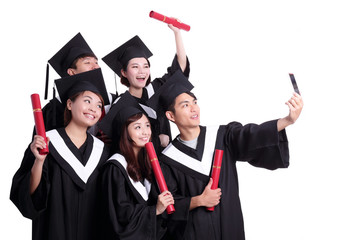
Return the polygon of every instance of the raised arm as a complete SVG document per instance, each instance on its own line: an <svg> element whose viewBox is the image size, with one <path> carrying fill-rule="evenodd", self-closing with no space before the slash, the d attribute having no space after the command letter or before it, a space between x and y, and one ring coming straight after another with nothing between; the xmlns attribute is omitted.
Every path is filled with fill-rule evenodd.
<svg viewBox="0 0 360 240"><path fill-rule="evenodd" d="M31 143L30 148L33 153L35 157L35 160L31 170L30 181L30 194L33 194L40 182L42 174L42 172L44 161L47 155L40 155L38 149L41 149L47 146L43 137L35 134L33 142Z"/></svg>
<svg viewBox="0 0 360 240"><path fill-rule="evenodd" d="M300 115L301 112L303 107L303 101L302 97L298 94L297 93L293 93L293 95L290 100L287 101L286 104L289 108L289 112L288 116L285 117L278 120L277 125L278 130L279 132L286 128L288 126L296 122L296 121Z"/></svg>
<svg viewBox="0 0 360 240"><path fill-rule="evenodd" d="M181 34L181 30L178 28L170 24L168 24L169 28L174 32L176 47L177 59L182 71L184 71L185 70L187 61L185 49L183 42L183 40Z"/></svg>

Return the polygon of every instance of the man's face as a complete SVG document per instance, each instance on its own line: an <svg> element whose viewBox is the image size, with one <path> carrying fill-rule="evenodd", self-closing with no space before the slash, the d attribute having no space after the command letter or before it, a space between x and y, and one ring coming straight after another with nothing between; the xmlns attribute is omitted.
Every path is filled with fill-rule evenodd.
<svg viewBox="0 0 360 240"><path fill-rule="evenodd" d="M183 93L176 97L175 101L174 110L175 108L175 113L173 113L169 111L165 112L169 120L173 121L178 127L185 128L198 127L200 123L200 109L198 105L197 104L197 100L188 94L187 93Z"/></svg>
<svg viewBox="0 0 360 240"><path fill-rule="evenodd" d="M68 73L70 76L73 75L92 70L99 68L98 61L95 57L89 57L91 56L87 57L86 57L78 59L76 63L76 69L70 68L68 69Z"/></svg>

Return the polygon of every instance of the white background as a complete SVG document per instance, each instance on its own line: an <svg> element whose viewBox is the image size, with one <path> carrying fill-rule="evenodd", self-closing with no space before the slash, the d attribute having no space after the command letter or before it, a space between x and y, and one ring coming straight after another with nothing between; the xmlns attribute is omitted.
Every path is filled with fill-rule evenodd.
<svg viewBox="0 0 360 240"><path fill-rule="evenodd" d="M294 73L305 103L302 114L296 124L287 128L291 160L289 168L273 171L255 168L245 163L238 163L240 194L245 222L245 231L248 240L281 240L360 239L359 225L360 209L359 185L360 181L359 147L359 100L358 96L360 53L360 17L358 3L348 0L307 0L199 1L127 1L8 1L0 7L1 101L2 105L1 122L2 129L1 154L0 239L31 239L31 221L23 217L9 199L9 195L12 177L20 165L24 150L30 142L33 126L33 116L31 107L30 94L37 92L43 99L46 63L60 48L80 31L99 59L135 35L139 35L155 55L150 58L153 78L162 75L171 62L175 52L174 34L166 25L147 16L151 10L178 18L191 26L191 30L182 34L191 66L190 79L195 86L194 92L200 101L202 125L223 124L236 120L244 123L257 123L285 116L289 112L285 103L293 92L288 73ZM115 92L113 72L100 60L109 92ZM50 80L60 77L51 68ZM126 89L119 85L119 93Z"/></svg>

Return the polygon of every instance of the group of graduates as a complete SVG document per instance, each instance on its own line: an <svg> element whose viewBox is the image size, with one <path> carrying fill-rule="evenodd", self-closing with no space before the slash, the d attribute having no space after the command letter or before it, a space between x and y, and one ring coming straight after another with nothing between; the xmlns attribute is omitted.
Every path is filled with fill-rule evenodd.
<svg viewBox="0 0 360 240"><path fill-rule="evenodd" d="M243 220L239 196L236 161L245 161L255 166L269 169L286 168L289 164L289 152L285 128L296 121L302 111L303 103L301 96L295 93L286 103L290 113L285 117L258 125L233 122L225 125L206 127L200 125L200 110L189 79L190 68L179 28L169 25L175 36L176 54L171 65L162 77L151 80L149 59L153 54L137 35L132 38L101 59L120 77L121 83L129 89L120 95L107 92L98 59L79 32L48 61L61 78L54 81L59 96L54 97L42 109L45 124L47 140L34 132L32 142L25 151L21 166L13 177L10 198L24 216L32 220L32 238L37 240L142 239L245 239ZM160 192L144 145L153 141L169 191ZM212 189L211 172L215 148L224 150L218 189ZM169 120L178 127L180 134L172 140ZM169 215L165 210L170 205L175 205L175 212ZM49 153L45 155L39 153L48 143ZM214 211L208 211L207 207L214 207Z"/></svg>

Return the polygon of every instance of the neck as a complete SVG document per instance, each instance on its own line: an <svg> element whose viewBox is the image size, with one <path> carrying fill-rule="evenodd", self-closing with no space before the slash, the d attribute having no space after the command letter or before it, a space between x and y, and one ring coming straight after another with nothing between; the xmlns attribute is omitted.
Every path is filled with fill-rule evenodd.
<svg viewBox="0 0 360 240"><path fill-rule="evenodd" d="M143 89L144 88L138 88L130 87L129 90L130 94L135 97L140 98L142 97Z"/></svg>
<svg viewBox="0 0 360 240"><path fill-rule="evenodd" d="M136 147L133 147L134 154L136 159L138 159L139 151L140 153L140 148Z"/></svg>
<svg viewBox="0 0 360 240"><path fill-rule="evenodd" d="M70 122L65 128L65 130L67 134L76 147L79 148L83 145L87 137L87 128L76 126L74 123Z"/></svg>
<svg viewBox="0 0 360 240"><path fill-rule="evenodd" d="M195 126L197 127L189 128L179 128L180 134L180 138L185 141L189 141L194 139L198 137L200 133L200 126Z"/></svg>

